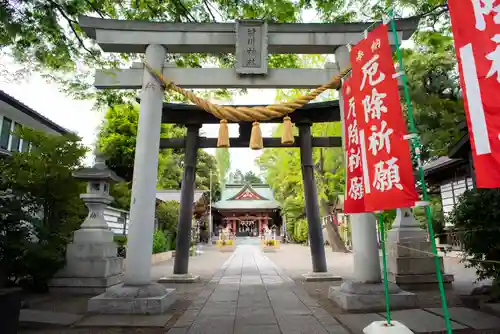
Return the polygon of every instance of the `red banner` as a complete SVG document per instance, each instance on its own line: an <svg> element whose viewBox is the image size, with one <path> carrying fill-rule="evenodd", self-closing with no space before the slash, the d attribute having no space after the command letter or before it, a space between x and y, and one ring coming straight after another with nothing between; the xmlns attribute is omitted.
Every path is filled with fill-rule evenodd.
<svg viewBox="0 0 500 334"><path fill-rule="evenodd" d="M344 202L344 213L358 213L365 212L364 201L364 192L363 171L359 141L356 106L353 88L351 84L352 79L346 79L343 83L342 93L343 101L344 136L345 140L346 162L346 194Z"/></svg>
<svg viewBox="0 0 500 334"><path fill-rule="evenodd" d="M400 208L413 207L418 200L418 196L415 187L409 144L403 137L407 134L406 125L400 102L398 87L391 49L388 38L388 30L386 25L382 24L369 33L367 37L353 47L350 53L352 68L352 83L357 112L356 117L359 133L359 139L361 158L364 166L363 171L364 188L365 196L364 201L365 209L372 211Z"/></svg>
<svg viewBox="0 0 500 334"><path fill-rule="evenodd" d="M478 188L500 188L500 46L500 0L449 0L448 4L451 18L455 47L459 64L459 69L471 145L472 149L476 178L476 184Z"/></svg>

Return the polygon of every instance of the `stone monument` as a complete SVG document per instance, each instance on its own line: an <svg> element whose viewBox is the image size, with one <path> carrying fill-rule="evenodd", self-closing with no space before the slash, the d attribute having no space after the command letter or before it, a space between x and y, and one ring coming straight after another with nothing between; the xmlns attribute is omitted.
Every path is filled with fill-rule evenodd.
<svg viewBox="0 0 500 334"><path fill-rule="evenodd" d="M114 172L108 169L101 154L97 153L94 167L79 169L73 173L74 178L87 181L87 192L79 197L84 201L89 210L88 215L78 231L74 231L73 242L68 245L66 255L66 266L56 274L50 283L50 288L60 291L66 291L72 293L99 293L104 292L106 288L122 282L123 264L123 258L117 257L117 247L113 240L114 234L109 228L104 218L104 210L113 199L109 194L110 183L122 180Z"/></svg>
<svg viewBox="0 0 500 334"><path fill-rule="evenodd" d="M438 282L436 274L436 267L431 243L428 239L427 232L419 226L410 209L398 209L396 218L391 228L388 232L388 280L405 289L438 288ZM439 259L444 284L450 286L454 279L452 274L444 274L443 260L441 256Z"/></svg>

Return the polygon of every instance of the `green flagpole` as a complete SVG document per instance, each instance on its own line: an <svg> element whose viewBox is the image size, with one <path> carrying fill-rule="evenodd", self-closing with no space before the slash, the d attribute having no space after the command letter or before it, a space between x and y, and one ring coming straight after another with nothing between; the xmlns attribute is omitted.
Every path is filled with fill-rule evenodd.
<svg viewBox="0 0 500 334"><path fill-rule="evenodd" d="M386 315L387 325L391 325L390 301L389 297L388 276L387 263L385 243L385 228L383 220L383 216L381 212L376 216L378 216L379 228L381 241L382 255L383 268L384 284L384 289L386 309Z"/></svg>
<svg viewBox="0 0 500 334"><path fill-rule="evenodd" d="M418 163L419 175L422 191L424 201L428 201L429 199L425 181L424 173L421 162L421 145L414 119L413 107L411 102L403 60L401 53L394 17L393 9L389 9L389 16L397 54L399 66L402 73L401 78L402 78L404 95L407 105L410 129L410 133L414 135L412 142L415 155ZM428 230L434 256L436 271L441 299L443 312L446 324L447 333L452 334L452 331L449 312L447 304L440 264L435 241L435 236L432 225L432 217L429 205L426 205L425 209L427 217L427 222Z"/></svg>

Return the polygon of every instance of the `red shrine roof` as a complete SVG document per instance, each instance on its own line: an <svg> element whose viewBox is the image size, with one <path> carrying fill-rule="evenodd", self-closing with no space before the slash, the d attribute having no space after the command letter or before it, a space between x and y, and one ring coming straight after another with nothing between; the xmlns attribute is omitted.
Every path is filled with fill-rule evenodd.
<svg viewBox="0 0 500 334"><path fill-rule="evenodd" d="M272 190L269 185L261 184L256 184L252 185L248 184L227 184L222 191L221 200L213 204L213 208L221 210L242 209L248 210L255 209L253 210L264 209L276 209L280 207L279 203L274 198Z"/></svg>

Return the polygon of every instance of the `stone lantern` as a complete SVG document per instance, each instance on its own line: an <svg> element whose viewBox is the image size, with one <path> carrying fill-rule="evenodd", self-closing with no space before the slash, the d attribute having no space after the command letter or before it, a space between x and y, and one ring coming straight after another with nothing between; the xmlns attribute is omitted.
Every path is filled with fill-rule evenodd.
<svg viewBox="0 0 500 334"><path fill-rule="evenodd" d="M113 199L109 194L111 183L123 181L117 175L106 166L104 158L100 152L96 152L96 158L93 168L81 168L73 173L73 177L80 180L87 181L87 192L79 196L90 210L79 230L74 231L73 242L68 245L66 255L66 266L56 274L55 278L51 280L50 288L75 293L102 293L109 287L122 282L123 258L117 257L117 247L113 240L114 234L109 228L104 217L104 211Z"/></svg>

